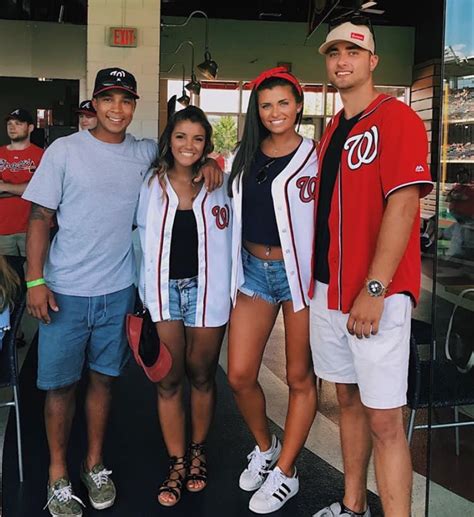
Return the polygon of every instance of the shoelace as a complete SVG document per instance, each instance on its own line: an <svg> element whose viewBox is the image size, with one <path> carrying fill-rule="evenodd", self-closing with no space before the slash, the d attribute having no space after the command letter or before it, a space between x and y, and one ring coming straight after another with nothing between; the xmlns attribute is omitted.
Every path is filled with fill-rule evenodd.
<svg viewBox="0 0 474 517"><path fill-rule="evenodd" d="M256 446L247 457L248 461L249 459L248 469L254 476L259 475L266 473L266 462L264 454L257 450Z"/></svg>
<svg viewBox="0 0 474 517"><path fill-rule="evenodd" d="M267 478L264 483L260 489L264 494L269 495L273 494L285 480L287 478L282 473L277 470L272 470L269 474Z"/></svg>
<svg viewBox="0 0 474 517"><path fill-rule="evenodd" d="M109 477L112 473L112 471L108 470L104 467L103 469L96 473L90 473L91 477L96 485L99 490L103 485L107 484Z"/></svg>
<svg viewBox="0 0 474 517"><path fill-rule="evenodd" d="M325 509L323 513L322 513L320 517L334 517L334 513L329 509Z"/></svg>
<svg viewBox="0 0 474 517"><path fill-rule="evenodd" d="M56 497L60 503L68 503L72 499L76 500L80 504L85 508L85 505L80 498L72 493L72 488L71 484L66 486L58 489L53 489L52 494L46 504L43 508L44 511L55 497Z"/></svg>
<svg viewBox="0 0 474 517"><path fill-rule="evenodd" d="M335 515L330 508L326 508L320 517L334 517ZM345 512L339 514L340 517L351 517L355 514ZM342 512L342 508L341 507L341 512Z"/></svg>

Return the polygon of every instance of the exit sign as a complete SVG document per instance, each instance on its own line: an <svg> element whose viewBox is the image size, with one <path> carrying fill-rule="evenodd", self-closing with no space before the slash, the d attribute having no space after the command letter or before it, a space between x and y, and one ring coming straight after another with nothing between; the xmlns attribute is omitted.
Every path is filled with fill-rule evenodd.
<svg viewBox="0 0 474 517"><path fill-rule="evenodd" d="M137 28L127 27L110 27L109 32L109 46L118 47L137 47Z"/></svg>

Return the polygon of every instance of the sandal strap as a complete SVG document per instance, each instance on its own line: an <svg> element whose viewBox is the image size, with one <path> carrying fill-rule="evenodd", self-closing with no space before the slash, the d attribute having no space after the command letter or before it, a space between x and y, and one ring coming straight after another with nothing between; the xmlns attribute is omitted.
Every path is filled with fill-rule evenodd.
<svg viewBox="0 0 474 517"><path fill-rule="evenodd" d="M205 444L201 443L191 442L190 447L189 445L188 466L190 468L207 468L206 460L202 460L200 456L205 455ZM195 466L194 461L198 460L199 464Z"/></svg>
<svg viewBox="0 0 474 517"><path fill-rule="evenodd" d="M164 480L160 487L158 489L158 496L164 492L170 493L174 496L176 500L180 499L183 488L183 483L187 477L186 475L186 471L188 463L186 456L179 457L173 456L169 458L169 467L168 478ZM174 473L176 473L178 477L174 478L170 477Z"/></svg>
<svg viewBox="0 0 474 517"><path fill-rule="evenodd" d="M189 448L189 450L193 452L198 452L196 453L201 454L205 453L205 448L206 446L204 442L200 443L195 442L191 442Z"/></svg>
<svg viewBox="0 0 474 517"><path fill-rule="evenodd" d="M207 477L207 472L202 472L204 473L196 474L189 474L187 477L187 481L202 481L207 482L208 476Z"/></svg>
<svg viewBox="0 0 474 517"><path fill-rule="evenodd" d="M173 456L169 458L169 473L173 472L173 471L179 474L181 471L185 470L188 466L188 461L186 456L179 457Z"/></svg>
<svg viewBox="0 0 474 517"><path fill-rule="evenodd" d="M205 453L205 444L201 443L191 442L189 447L189 451L188 464L189 470L195 470L199 471L195 473L189 472L187 478L187 482L192 481L200 481L207 482L208 477L207 468L207 461L201 458Z"/></svg>
<svg viewBox="0 0 474 517"><path fill-rule="evenodd" d="M180 493L182 489L181 487L171 487L163 485L158 489L158 496L165 492L167 493L171 493L177 499L175 500L179 500L181 494ZM180 490L180 492L177 491Z"/></svg>

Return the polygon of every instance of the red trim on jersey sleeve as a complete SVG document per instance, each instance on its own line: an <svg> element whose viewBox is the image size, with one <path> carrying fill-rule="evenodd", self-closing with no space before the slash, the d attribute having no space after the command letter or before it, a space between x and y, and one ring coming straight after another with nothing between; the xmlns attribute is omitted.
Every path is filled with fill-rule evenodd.
<svg viewBox="0 0 474 517"><path fill-rule="evenodd" d="M386 198L395 190L411 185L420 184L420 197L426 196L433 188L430 171L427 163L428 143L426 132L423 122L413 110L401 102L393 101L387 104L384 116L393 118L398 123L391 123L386 119L381 137L380 150L380 174L383 192Z"/></svg>
<svg viewBox="0 0 474 517"><path fill-rule="evenodd" d="M165 204L164 215L162 223L161 233L160 240L160 246L158 254L157 275L157 283L159 304L159 308L160 320L163 320L162 296L161 293L161 274L162 260L164 239L164 235L166 223L168 217L169 199L168 193L164 192L165 200ZM150 200L151 203L155 200Z"/></svg>
<svg viewBox="0 0 474 517"><path fill-rule="evenodd" d="M203 199L202 203L201 208L204 224L205 256L205 278L204 297L203 304L202 323L202 327L206 327L205 321L206 321L207 298L208 284L208 241L207 228L208 228L206 220L205 207L205 202L208 196L207 192Z"/></svg>

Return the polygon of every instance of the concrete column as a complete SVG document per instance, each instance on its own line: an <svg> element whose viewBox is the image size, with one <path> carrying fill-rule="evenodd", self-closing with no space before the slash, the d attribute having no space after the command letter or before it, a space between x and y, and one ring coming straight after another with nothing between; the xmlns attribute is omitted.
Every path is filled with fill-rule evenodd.
<svg viewBox="0 0 474 517"><path fill-rule="evenodd" d="M89 98L92 94L95 76L99 69L117 66L133 73L137 80L140 98L137 102L137 107L133 121L128 130L137 137L158 138L159 94L159 76L160 18L161 4L160 0L95 0L88 3L87 66L87 91ZM108 42L109 27L123 26L134 27L138 29L137 42L137 48L125 48L109 47Z"/></svg>

